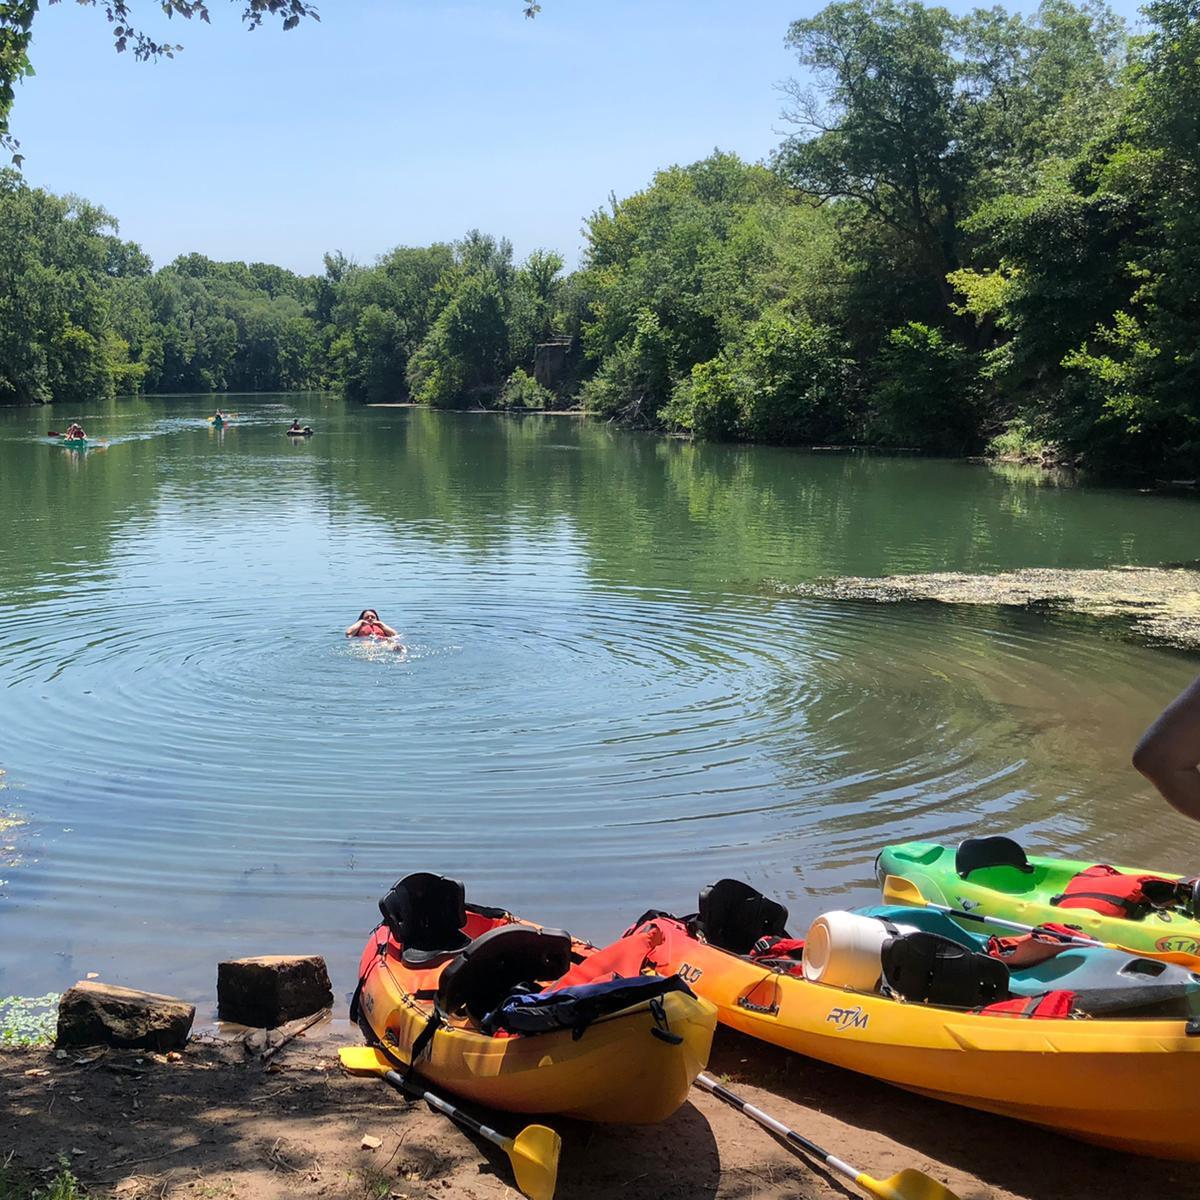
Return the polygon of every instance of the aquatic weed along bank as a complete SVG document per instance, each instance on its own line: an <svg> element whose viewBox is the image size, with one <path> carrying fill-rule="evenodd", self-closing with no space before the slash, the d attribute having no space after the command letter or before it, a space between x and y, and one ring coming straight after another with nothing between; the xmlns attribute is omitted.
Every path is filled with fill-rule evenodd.
<svg viewBox="0 0 1200 1200"><path fill-rule="evenodd" d="M788 900L797 926L822 909L872 898L872 857L882 843L1004 829L1040 848L1194 870L1176 825L1126 765L1137 732L1194 671L1193 657L1133 641L1109 623L1013 608L850 603L835 595L783 595L776 588L835 576L1152 565L1194 558L1197 507L1187 500L1057 486L961 463L687 445L569 418L508 418L355 407L317 396L220 398L238 417L223 431L209 425L214 397L126 400L75 415L106 447L72 452L48 441L44 411L0 411L0 765L7 773L2 807L27 823L5 835L5 854L0 994L45 995L88 973L210 1002L216 959L255 952L321 951L344 992L378 895L403 872L430 868L466 879L470 895L597 939L613 935L646 907L686 908L709 879L737 874ZM407 655L345 641L341 632L367 604L406 636ZM281 432L296 415L318 432L295 444Z"/></svg>

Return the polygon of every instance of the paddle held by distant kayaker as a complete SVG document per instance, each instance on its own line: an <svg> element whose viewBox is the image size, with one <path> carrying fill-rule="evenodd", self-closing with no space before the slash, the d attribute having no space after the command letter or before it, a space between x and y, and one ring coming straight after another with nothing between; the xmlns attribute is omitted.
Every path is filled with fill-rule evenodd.
<svg viewBox="0 0 1200 1200"><path fill-rule="evenodd" d="M1132 761L1135 768L1152 783L1171 806L1181 813L1195 820L1200 820L1200 676L1165 709L1146 731L1135 748Z"/></svg>
<svg viewBox="0 0 1200 1200"><path fill-rule="evenodd" d="M368 608L362 611L357 621L345 630L347 637L369 637L394 638L399 636L396 630L381 621L375 609Z"/></svg>

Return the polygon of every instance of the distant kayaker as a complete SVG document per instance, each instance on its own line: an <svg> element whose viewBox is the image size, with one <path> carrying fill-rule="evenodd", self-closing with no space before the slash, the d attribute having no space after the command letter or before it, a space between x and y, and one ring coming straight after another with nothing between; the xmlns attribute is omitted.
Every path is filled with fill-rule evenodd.
<svg viewBox="0 0 1200 1200"><path fill-rule="evenodd" d="M82 426L77 423L71 423L65 435L66 440L86 440L86 434Z"/></svg>
<svg viewBox="0 0 1200 1200"><path fill-rule="evenodd" d="M291 427L286 431L290 434L302 434L306 431L300 424L299 419L294 419Z"/></svg>
<svg viewBox="0 0 1200 1200"><path fill-rule="evenodd" d="M364 609L360 615L359 619L345 631L347 637L371 637L394 638L399 636L396 630L382 622L374 609Z"/></svg>
<svg viewBox="0 0 1200 1200"><path fill-rule="evenodd" d="M1153 784L1170 805L1185 816L1200 821L1200 678L1197 678L1167 707L1144 733L1133 753L1133 766Z"/></svg>

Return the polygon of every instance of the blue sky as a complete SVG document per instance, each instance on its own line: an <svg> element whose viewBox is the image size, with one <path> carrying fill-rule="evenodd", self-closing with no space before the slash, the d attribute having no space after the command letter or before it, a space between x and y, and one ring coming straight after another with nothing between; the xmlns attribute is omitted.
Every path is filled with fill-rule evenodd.
<svg viewBox="0 0 1200 1200"><path fill-rule="evenodd" d="M283 34L273 25L248 33L239 22L241 4L212 0L213 25L161 19L152 0L134 0L145 28L186 46L175 60L143 65L115 52L101 11L66 2L41 9L31 54L38 74L19 87L12 125L22 144L28 181L58 192L76 192L107 207L159 265L190 249L218 258L272 261L299 271L319 271L323 251L339 249L365 263L394 245L454 239L472 226L511 237L519 257L538 245L556 248L573 264L579 254L581 221L613 191L622 196L643 186L658 167L701 158L716 146L760 159L779 141L781 99L777 86L795 67L782 41L790 20L815 12L820 5L784 0L544 0L541 16L528 22L515 0L324 0L320 21Z"/></svg>

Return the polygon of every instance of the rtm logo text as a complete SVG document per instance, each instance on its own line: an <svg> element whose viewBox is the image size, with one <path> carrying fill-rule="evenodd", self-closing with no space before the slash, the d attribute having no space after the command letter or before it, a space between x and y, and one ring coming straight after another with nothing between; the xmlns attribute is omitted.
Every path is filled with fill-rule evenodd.
<svg viewBox="0 0 1200 1200"><path fill-rule="evenodd" d="M839 1032L849 1029L865 1029L868 1024L869 1014L860 1007L850 1008L833 1008L827 1016L826 1021L834 1024Z"/></svg>
<svg viewBox="0 0 1200 1200"><path fill-rule="evenodd" d="M695 984L701 977L704 971L700 968L686 963L681 964L677 972L678 976L684 980L687 984Z"/></svg>

